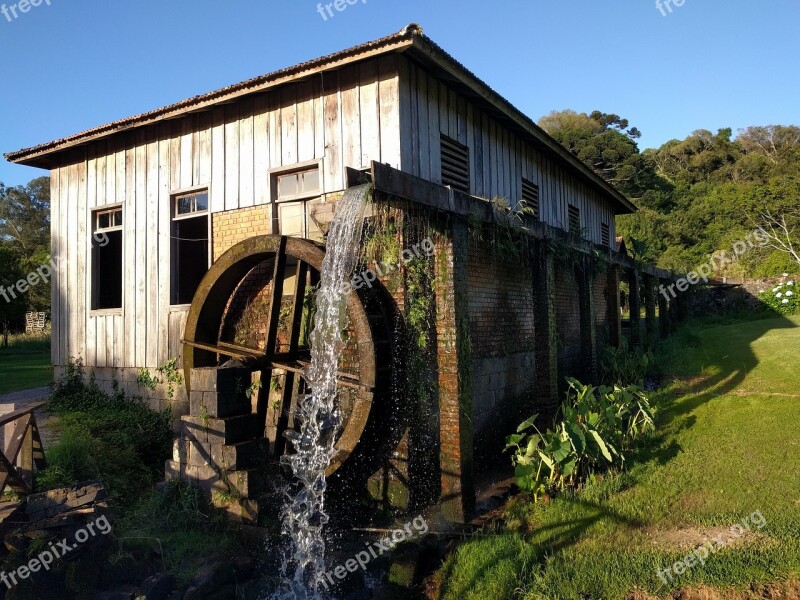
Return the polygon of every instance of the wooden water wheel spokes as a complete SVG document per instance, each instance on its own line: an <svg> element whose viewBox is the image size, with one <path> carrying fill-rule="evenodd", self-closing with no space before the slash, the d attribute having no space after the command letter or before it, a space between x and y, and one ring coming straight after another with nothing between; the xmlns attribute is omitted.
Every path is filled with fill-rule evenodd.
<svg viewBox="0 0 800 600"><path fill-rule="evenodd" d="M301 333L308 288L318 282L325 249L309 240L271 235L251 238L234 246L216 261L201 282L188 313L184 337L184 365L187 390L190 380L188 374L192 368L219 366L229 358L261 372L262 387L256 409L268 440L270 457L275 460L288 451L284 433L296 428L295 417L298 402L309 390L303 374L311 362L310 349L301 343ZM358 444L371 413L377 377L376 341L366 309L356 293L348 295L349 334L355 367L337 372L339 388L338 410L341 414L342 426L335 445L335 455L328 469L329 476L344 463ZM272 264L272 277L269 283L269 308L265 317L264 349L222 339L223 326L230 303L241 283L256 267L266 261ZM273 377L282 379L282 387L272 390ZM279 344L279 333L286 337Z"/></svg>

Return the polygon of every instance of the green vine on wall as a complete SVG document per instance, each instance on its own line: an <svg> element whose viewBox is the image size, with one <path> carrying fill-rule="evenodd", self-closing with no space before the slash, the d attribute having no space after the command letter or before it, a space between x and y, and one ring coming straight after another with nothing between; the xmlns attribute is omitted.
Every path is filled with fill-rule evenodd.
<svg viewBox="0 0 800 600"><path fill-rule="evenodd" d="M166 383L167 396L171 399L174 397L175 387L183 383L183 377L177 367L177 359L173 358L163 365L155 370L162 377L153 376L147 368L141 369L137 378L137 384L154 392L158 384Z"/></svg>

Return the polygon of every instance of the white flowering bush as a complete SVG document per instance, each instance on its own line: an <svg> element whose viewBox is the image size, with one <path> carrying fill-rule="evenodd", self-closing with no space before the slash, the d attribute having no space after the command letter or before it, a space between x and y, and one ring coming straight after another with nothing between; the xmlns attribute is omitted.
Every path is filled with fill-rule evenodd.
<svg viewBox="0 0 800 600"><path fill-rule="evenodd" d="M788 281L786 282L777 284L773 287L759 290L759 299L772 309L782 314L792 314L800 312L800 298L797 296L800 291L794 281Z"/></svg>

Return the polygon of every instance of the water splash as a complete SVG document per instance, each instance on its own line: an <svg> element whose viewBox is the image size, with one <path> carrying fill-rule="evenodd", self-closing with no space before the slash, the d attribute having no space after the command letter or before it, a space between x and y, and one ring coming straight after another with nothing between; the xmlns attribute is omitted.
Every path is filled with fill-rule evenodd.
<svg viewBox="0 0 800 600"><path fill-rule="evenodd" d="M337 205L334 218L327 237L327 248L320 275L320 286L317 293L314 326L311 336L311 363L304 375L312 392L299 403L296 417L300 423L300 431L290 431L285 434L295 453L282 457L283 463L289 466L298 483L283 512L282 531L289 539L290 546L282 567L284 586L272 600L317 600L322 598L321 588L324 576L326 547L323 529L328 521L324 503L327 484L325 472L334 454L334 447L341 418L335 408L338 362L346 343L342 336L347 326L347 296L340 293L343 282L348 280L358 261L366 201L371 187L359 186L347 190Z"/></svg>

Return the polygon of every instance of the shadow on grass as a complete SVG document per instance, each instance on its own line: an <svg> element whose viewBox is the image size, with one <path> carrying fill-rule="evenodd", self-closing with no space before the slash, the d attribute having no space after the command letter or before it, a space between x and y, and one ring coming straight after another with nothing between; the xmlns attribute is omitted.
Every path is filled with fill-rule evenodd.
<svg viewBox="0 0 800 600"><path fill-rule="evenodd" d="M704 355L702 364L695 373L682 373L681 378L686 382L673 392L661 415L659 426L666 428L716 397L728 394L741 385L747 376L758 364L758 360L752 349L753 343L771 331L778 329L797 328L795 324L783 315L774 312L767 318L757 320L721 322L716 327L736 327L735 334L725 340L725 353L716 355ZM680 328L668 343L678 343L677 352L692 353L693 347L682 347L683 340L697 340L696 329L704 322L700 320L687 323ZM704 376L701 370L710 368L716 371L714 375ZM695 422L680 422L680 429L691 427ZM702 344L708 346L717 344Z"/></svg>
<svg viewBox="0 0 800 600"><path fill-rule="evenodd" d="M607 505L583 498L578 495L563 495L557 501L568 506L561 510L566 514L563 519L542 525L527 533L513 532L505 534L506 541L497 543L489 548L481 548L480 562L475 569L470 569L469 579L459 578L455 570L459 561L450 559L441 573L442 588L440 588L438 598L447 598L452 591L462 593L473 588L486 579L492 577L492 573L504 560L518 565L523 552L516 540L524 541L526 548L530 550L530 555L522 557L523 562L541 565L550 557L562 552L580 541L592 527L605 520L633 529L644 527L646 523L639 519L627 517ZM486 536L498 542L498 535L493 533ZM520 572L518 585L522 585L524 573ZM567 516L577 514L581 516Z"/></svg>

